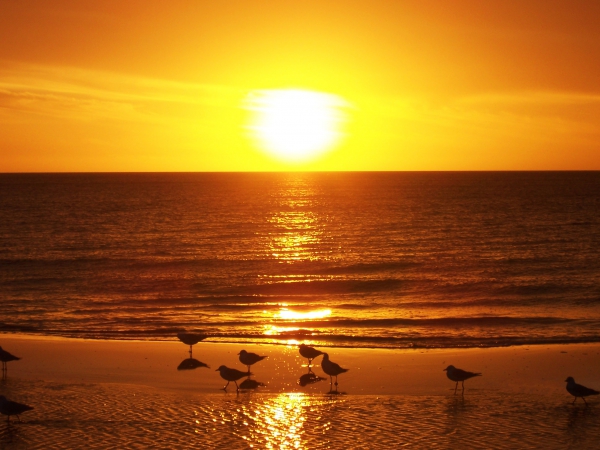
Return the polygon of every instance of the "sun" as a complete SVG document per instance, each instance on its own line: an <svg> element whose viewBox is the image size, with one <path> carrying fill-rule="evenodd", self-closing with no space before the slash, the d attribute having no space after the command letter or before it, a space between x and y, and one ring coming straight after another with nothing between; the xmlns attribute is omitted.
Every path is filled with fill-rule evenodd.
<svg viewBox="0 0 600 450"><path fill-rule="evenodd" d="M252 140L264 151L285 162L307 162L315 159L338 144L344 134L343 128L347 120L347 102L339 96L314 91L293 89L283 90L261 90L253 91L246 97L244 108L251 112L247 129Z"/></svg>

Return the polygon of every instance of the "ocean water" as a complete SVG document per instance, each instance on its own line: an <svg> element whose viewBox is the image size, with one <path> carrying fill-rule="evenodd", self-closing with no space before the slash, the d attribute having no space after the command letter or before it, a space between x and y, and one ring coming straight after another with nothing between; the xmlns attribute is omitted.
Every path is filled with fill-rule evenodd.
<svg viewBox="0 0 600 450"><path fill-rule="evenodd" d="M430 173L361 173L30 174L0 174L0 331L106 339L174 339L178 331L203 331L211 341L277 343L308 341L319 345L369 347L481 347L543 343L599 342L600 334L600 172L436 172Z"/></svg>

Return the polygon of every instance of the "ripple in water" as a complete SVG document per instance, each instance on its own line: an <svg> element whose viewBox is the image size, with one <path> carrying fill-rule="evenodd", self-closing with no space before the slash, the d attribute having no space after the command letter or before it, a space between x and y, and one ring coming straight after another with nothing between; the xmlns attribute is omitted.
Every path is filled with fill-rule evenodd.
<svg viewBox="0 0 600 450"><path fill-rule="evenodd" d="M596 448L600 432L600 405L592 402L589 407L571 404L569 394L543 396L477 392L464 396L392 396L312 395L301 393L266 394L246 393L218 393L207 395L183 394L130 385L60 384L37 381L11 380L0 387L1 393L12 399L35 406L34 410L22 415L22 424L13 418L10 424L0 423L0 449L157 448L217 448L240 449L257 448L280 449L347 448L361 449L410 447L425 448L475 448L496 449L529 448Z"/></svg>

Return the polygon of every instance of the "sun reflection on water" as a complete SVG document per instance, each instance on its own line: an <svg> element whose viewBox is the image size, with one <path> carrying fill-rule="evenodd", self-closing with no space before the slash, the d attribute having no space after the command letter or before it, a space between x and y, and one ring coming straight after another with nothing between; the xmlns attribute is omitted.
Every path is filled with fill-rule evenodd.
<svg viewBox="0 0 600 450"><path fill-rule="evenodd" d="M269 221L279 233L271 236L271 241L269 245L272 256L280 260L288 262L319 259L314 250L319 247L321 231L318 228L318 217L314 212L306 211L282 211L273 215Z"/></svg>
<svg viewBox="0 0 600 450"><path fill-rule="evenodd" d="M331 316L331 309L323 309L305 312L301 312L290 310L286 308L281 308L279 312L276 315L276 317L287 320L299 320L322 319Z"/></svg>
<svg viewBox="0 0 600 450"><path fill-rule="evenodd" d="M322 195L311 176L304 174L287 174L280 182L273 192L273 197L272 207L265 217L267 232L263 235L266 252L281 263L294 263L327 259L331 258L335 247L331 242L332 238L328 229L329 219L322 214L320 201Z"/></svg>
<svg viewBox="0 0 600 450"><path fill-rule="evenodd" d="M283 393L278 396L267 398L259 402L253 402L244 406L243 413L245 419L243 423L247 426L247 432L242 434L242 438L248 442L251 447L273 449L298 449L307 448L307 443L304 436L307 431L307 421L310 415L318 413L323 401L301 393ZM327 431L331 425L326 421L322 423L316 423L311 426Z"/></svg>

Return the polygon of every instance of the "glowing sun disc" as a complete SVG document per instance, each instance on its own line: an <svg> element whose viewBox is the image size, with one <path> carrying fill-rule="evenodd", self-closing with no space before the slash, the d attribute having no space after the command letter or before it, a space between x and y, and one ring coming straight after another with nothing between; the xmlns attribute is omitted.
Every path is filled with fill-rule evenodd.
<svg viewBox="0 0 600 450"><path fill-rule="evenodd" d="M342 98L332 94L321 93L313 91L289 89L290 90L264 90L254 91L247 97L245 106L252 114L248 128L250 136L257 143L259 147L281 160L289 162L298 162L312 160L324 152L333 148L340 140L343 135L342 129L346 119L345 108L349 105Z"/></svg>

